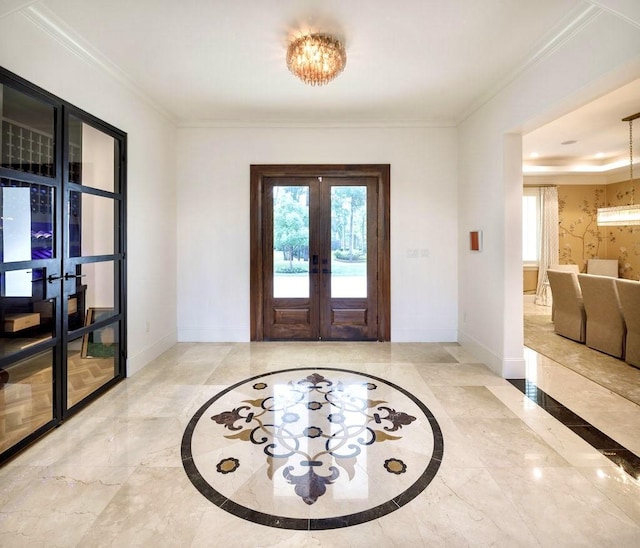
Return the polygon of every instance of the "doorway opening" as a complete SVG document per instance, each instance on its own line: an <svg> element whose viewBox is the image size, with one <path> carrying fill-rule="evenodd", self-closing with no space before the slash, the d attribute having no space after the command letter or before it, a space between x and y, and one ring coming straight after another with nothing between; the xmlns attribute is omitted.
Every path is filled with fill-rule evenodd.
<svg viewBox="0 0 640 548"><path fill-rule="evenodd" d="M390 250L389 227L390 165L252 165L251 170L251 340L313 340L390 341Z"/></svg>

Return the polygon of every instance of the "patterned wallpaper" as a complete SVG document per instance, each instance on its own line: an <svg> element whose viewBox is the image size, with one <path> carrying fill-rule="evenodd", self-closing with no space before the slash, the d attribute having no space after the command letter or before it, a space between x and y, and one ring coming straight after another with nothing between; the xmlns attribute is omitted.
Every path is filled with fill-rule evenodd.
<svg viewBox="0 0 640 548"><path fill-rule="evenodd" d="M626 226L622 227L602 227L606 234L608 258L619 259L619 275L624 278L640 280L640 226ZM632 202L632 184L628 181L606 186L607 205L615 206L628 204ZM633 203L638 203L637 201L640 196L640 192L636 192ZM640 180L634 179L635 185L640 189Z"/></svg>
<svg viewBox="0 0 640 548"><path fill-rule="evenodd" d="M624 278L640 280L640 226L600 227L596 226L596 211L598 207L624 205L631 202L632 187L629 181L604 185L558 185L559 215L559 230L560 264L578 264L581 271L585 272L588 258L617 259L619 263L619 275ZM635 204L640 197L640 192L636 192ZM636 184L640 183L637 179Z"/></svg>

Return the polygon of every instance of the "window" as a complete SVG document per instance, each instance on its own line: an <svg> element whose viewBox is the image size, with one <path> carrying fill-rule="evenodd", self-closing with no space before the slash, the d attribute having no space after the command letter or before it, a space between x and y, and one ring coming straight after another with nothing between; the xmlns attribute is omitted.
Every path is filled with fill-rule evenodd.
<svg viewBox="0 0 640 548"><path fill-rule="evenodd" d="M523 263L530 266L537 265L539 260L540 240L540 202L539 193L537 188L525 188L523 191L523 213L522 218L523 224L523 228L522 232L523 236L522 248L523 252Z"/></svg>

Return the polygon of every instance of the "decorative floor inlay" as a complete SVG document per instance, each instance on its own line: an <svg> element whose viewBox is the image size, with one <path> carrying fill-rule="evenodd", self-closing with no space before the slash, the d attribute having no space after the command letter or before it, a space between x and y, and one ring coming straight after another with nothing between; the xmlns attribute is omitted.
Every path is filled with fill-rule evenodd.
<svg viewBox="0 0 640 548"><path fill-rule="evenodd" d="M182 440L182 461L189 479L203 495L221 508L239 517L269 526L292 529L330 529L358 524L386 515L409 502L424 490L438 471L443 455L443 436L435 417L420 400L399 386L380 378L348 370L315 367L290 369L256 376L229 387L206 402L191 419Z"/></svg>

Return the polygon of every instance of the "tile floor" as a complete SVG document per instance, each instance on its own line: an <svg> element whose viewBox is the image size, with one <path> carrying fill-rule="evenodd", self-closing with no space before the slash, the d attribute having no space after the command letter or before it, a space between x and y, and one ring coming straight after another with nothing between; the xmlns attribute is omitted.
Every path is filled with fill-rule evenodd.
<svg viewBox="0 0 640 548"><path fill-rule="evenodd" d="M369 547L440 546L640 546L640 481L623 470L532 401L509 382L498 377L454 344L318 343L183 344L179 344L0 469L0 546L154 546L249 546L365 546ZM396 386L415 397L434 417L442 433L443 453L435 474L415 498L380 517L355 525L322 530L297 530L258 524L226 511L201 493L184 471L182 440L195 414L205 406L210 416L221 412L205 405L231 386L238 384L238 399L225 401L227 411L235 401L256 400L244 380L267 383L277 371L314 366L347 370L351 376L376 377L390 381L382 398L409 406L391 390ZM538 354L527 352L528 378L544 391L631 451L640 455L640 412L639 407ZM288 502L282 490L252 483L265 474L264 454L258 459L242 452L238 462L257 472L236 483L248 511L281 513L287 505L303 504L295 493ZM355 464L356 493L370 492L372 501L394 496L392 474L361 474L362 463ZM412 463L433 457L433 443L423 440L401 449L399 460ZM342 488L343 504L330 494L336 485L327 485L327 494L336 505L331 517L350 513L349 489ZM401 436L410 442L414 425L428 423L417 408L410 409L417 421L403 426ZM230 483L224 496L232 500L236 493ZM217 431L211 429L199 439L200 444ZM380 447L395 447L396 441L384 441ZM216 472L210 472L207 481L216 482ZM216 453L209 465L222 462ZM207 456L207 447L193 454ZM359 500L358 511L368 511Z"/></svg>

